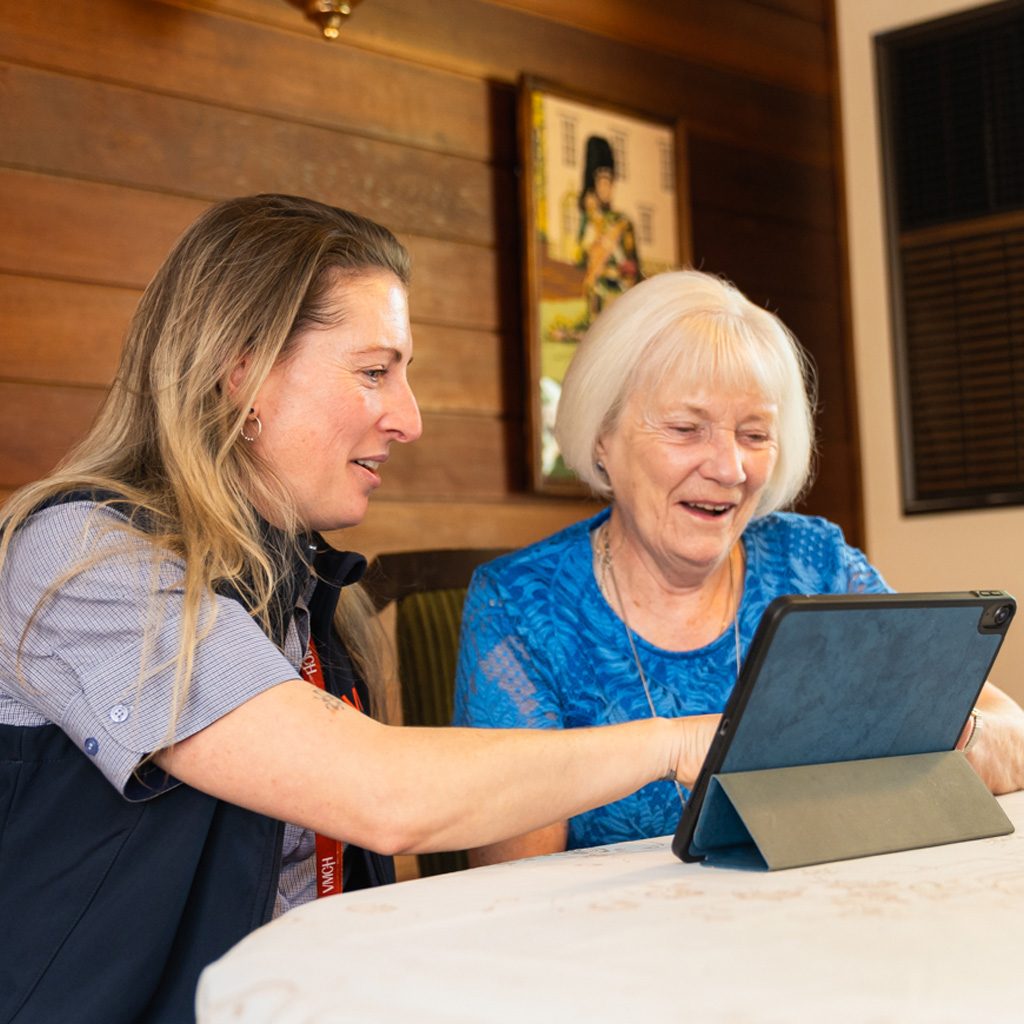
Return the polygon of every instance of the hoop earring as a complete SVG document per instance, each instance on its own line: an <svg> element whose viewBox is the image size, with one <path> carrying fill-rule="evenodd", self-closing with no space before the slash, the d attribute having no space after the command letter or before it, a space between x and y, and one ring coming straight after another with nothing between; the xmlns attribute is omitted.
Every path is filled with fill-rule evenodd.
<svg viewBox="0 0 1024 1024"><path fill-rule="evenodd" d="M262 423L259 417L251 412L250 417L255 420L256 428L255 434L251 436L245 432L245 428L246 424L243 424L239 431L242 438L249 443L255 442L261 436L262 430ZM248 423L248 418L246 422Z"/></svg>

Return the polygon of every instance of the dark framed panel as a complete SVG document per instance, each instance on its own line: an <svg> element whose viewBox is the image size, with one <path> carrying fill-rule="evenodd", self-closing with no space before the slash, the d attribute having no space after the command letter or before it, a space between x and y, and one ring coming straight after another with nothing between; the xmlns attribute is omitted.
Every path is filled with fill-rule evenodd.
<svg viewBox="0 0 1024 1024"><path fill-rule="evenodd" d="M691 254L685 142L682 126L676 121L597 102L566 89L526 75L520 81L519 117L522 164L524 280L531 483L536 492L578 494L584 489L562 461L552 432L563 375L579 342L595 315L642 278L689 263Z"/></svg>
<svg viewBox="0 0 1024 1024"><path fill-rule="evenodd" d="M883 156L904 512L921 513L1024 503L1024 2L1011 0L878 36L875 40Z"/></svg>

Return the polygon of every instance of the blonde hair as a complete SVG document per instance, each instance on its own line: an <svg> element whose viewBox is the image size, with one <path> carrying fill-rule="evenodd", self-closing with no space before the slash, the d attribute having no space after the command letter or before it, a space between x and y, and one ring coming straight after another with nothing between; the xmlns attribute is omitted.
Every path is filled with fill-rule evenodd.
<svg viewBox="0 0 1024 1024"><path fill-rule="evenodd" d="M687 270L662 273L632 287L599 315L583 339L566 373L558 405L555 434L565 463L602 498L613 498L609 482L597 464L596 447L600 437L614 429L627 399L636 392L652 391L659 378L679 380L681 387L753 387L778 407L778 457L755 514L764 515L793 503L805 489L811 477L814 446L813 420L814 381L811 363L797 341L775 315L755 305L730 283L707 273Z"/></svg>
<svg viewBox="0 0 1024 1024"><path fill-rule="evenodd" d="M169 553L183 561L181 638L177 656L169 737L188 695L198 640L213 625L202 606L220 585L229 584L268 633L273 592L291 571L294 542L304 529L288 490L239 437L253 399L272 367L290 354L297 334L310 326L335 323L345 312L329 299L339 281L357 288L363 274L388 271L408 286L409 254L389 231L364 217L305 198L267 194L229 200L209 208L181 237L144 292L127 332L120 365L109 394L88 434L47 477L14 493L0 514L0 569L16 528L44 502L69 491L97 491L103 505L132 509L125 530L152 545L154 564ZM345 588L335 620L379 709L380 654L367 614L368 603L356 588ZM267 548L265 530L254 507L274 508L283 531L278 550ZM239 393L232 395L224 385L229 373L245 357L249 369ZM75 565L68 577L82 571L107 553ZM51 586L43 601L69 577Z"/></svg>

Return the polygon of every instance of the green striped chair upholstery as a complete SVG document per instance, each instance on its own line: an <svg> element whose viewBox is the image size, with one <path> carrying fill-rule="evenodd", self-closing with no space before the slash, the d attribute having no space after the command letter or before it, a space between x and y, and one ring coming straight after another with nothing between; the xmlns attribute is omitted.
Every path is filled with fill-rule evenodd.
<svg viewBox="0 0 1024 1024"><path fill-rule="evenodd" d="M454 684L462 609L471 575L476 566L505 553L509 549L441 549L381 554L369 566L363 582L377 610L384 610L393 600L396 604L396 641L403 719L406 725L447 726L451 721ZM420 876L426 876L458 870L467 866L465 852L420 854L417 859Z"/></svg>

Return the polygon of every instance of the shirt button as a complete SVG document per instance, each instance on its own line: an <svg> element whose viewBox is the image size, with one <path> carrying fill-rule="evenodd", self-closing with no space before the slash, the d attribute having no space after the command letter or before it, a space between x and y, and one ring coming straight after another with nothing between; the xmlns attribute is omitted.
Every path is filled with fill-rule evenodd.
<svg viewBox="0 0 1024 1024"><path fill-rule="evenodd" d="M129 708L123 704L117 704L110 709L109 716L111 721L117 723L122 723L128 719L130 712Z"/></svg>
<svg viewBox="0 0 1024 1024"><path fill-rule="evenodd" d="M95 756L99 749L99 743L95 738L90 737L85 740L84 747L86 753L90 756Z"/></svg>

